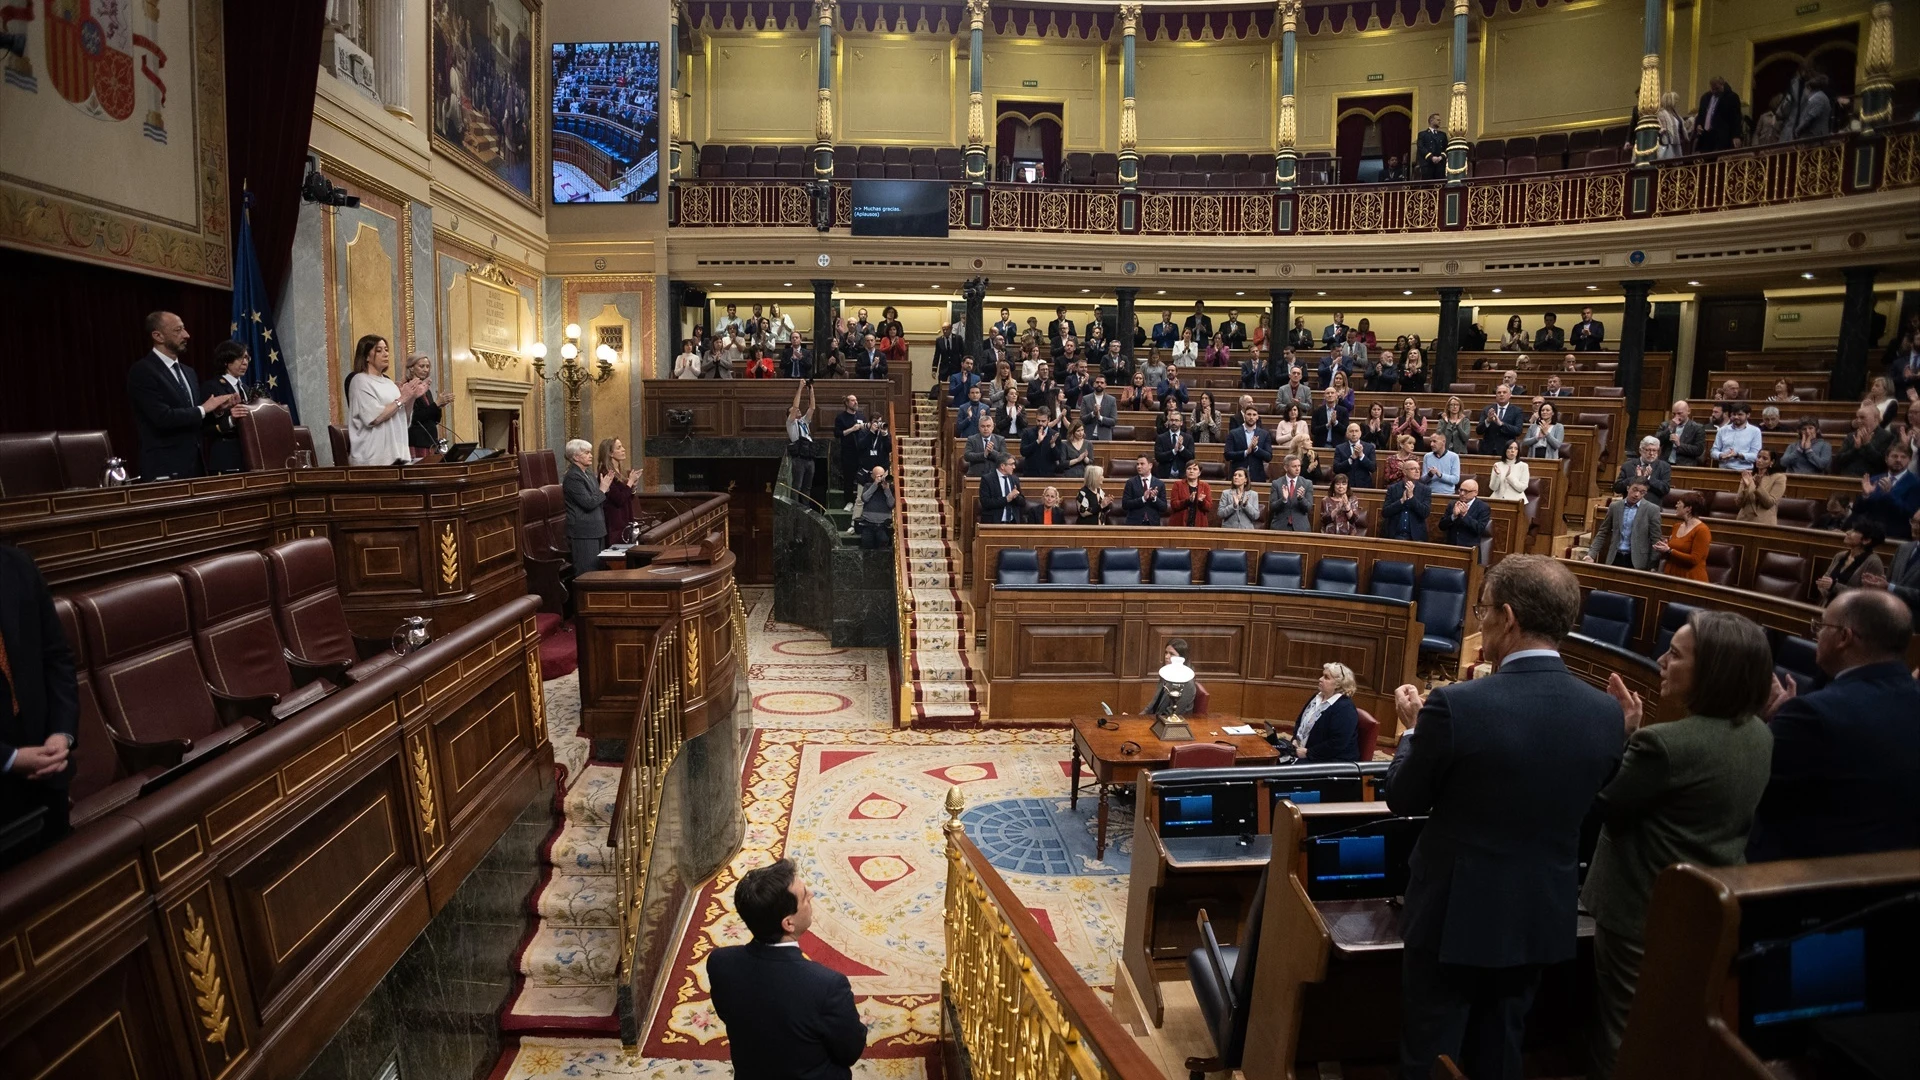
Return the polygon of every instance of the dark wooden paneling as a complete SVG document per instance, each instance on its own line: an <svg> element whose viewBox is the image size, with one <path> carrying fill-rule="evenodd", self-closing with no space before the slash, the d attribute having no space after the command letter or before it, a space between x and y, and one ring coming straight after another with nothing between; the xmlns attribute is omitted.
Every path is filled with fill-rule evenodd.
<svg viewBox="0 0 1920 1080"><path fill-rule="evenodd" d="M163 1004L176 999L163 985L165 962L150 937L122 937L93 955L87 968L48 991L4 1026L12 1037L0 1037L0 1059L8 1076L49 1080L180 1080L197 1075L219 1078L222 1072L194 1073L180 1057L180 1032L169 1029L186 1018L174 1018ZM206 1042L207 1033L197 1022L185 1036L199 1044L202 1055L225 1066L231 1053L245 1052L238 1030L224 1029L233 1046Z"/></svg>
<svg viewBox="0 0 1920 1080"><path fill-rule="evenodd" d="M675 624L681 632L680 661L692 656L691 675L684 680L686 737L693 737L708 727L708 716L721 716L733 709L736 660L732 644L733 570L737 564L732 552L722 552L714 564L639 570L606 570L579 576L575 581L582 733L594 738L625 738L632 731L653 638L662 626ZM686 642L697 641L690 651Z"/></svg>

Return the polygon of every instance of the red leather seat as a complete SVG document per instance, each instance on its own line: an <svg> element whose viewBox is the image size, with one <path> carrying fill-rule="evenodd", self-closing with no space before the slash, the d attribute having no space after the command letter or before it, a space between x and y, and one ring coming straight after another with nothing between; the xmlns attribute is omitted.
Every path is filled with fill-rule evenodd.
<svg viewBox="0 0 1920 1080"><path fill-rule="evenodd" d="M192 562L176 571L185 587L196 649L207 682L217 697L239 702L250 698L274 720L287 716L331 693L332 685L321 678L325 671L303 668L296 679L275 620L265 560L255 552L238 552Z"/></svg>
<svg viewBox="0 0 1920 1080"><path fill-rule="evenodd" d="M161 574L91 590L75 598L95 679L102 714L117 733L157 759L202 753L210 746L236 738L257 725L247 720L224 721L202 673L191 633L184 584L175 574Z"/></svg>
<svg viewBox="0 0 1920 1080"><path fill-rule="evenodd" d="M1207 716L1210 696L1204 684L1196 683L1195 693L1194 716Z"/></svg>
<svg viewBox="0 0 1920 1080"><path fill-rule="evenodd" d="M51 493L60 490L63 484L60 457L54 433L47 432L0 435L0 497L10 498Z"/></svg>
<svg viewBox="0 0 1920 1080"><path fill-rule="evenodd" d="M380 650L383 643L356 639L349 629L337 584L336 569L331 542L323 538L306 538L270 547L265 551L277 624L293 663L311 669L344 668L344 678L359 682L395 659L395 653Z"/></svg>
<svg viewBox="0 0 1920 1080"><path fill-rule="evenodd" d="M1808 596L1811 567L1805 556L1782 552L1764 551L1759 556L1752 585L1754 591L1794 601L1805 602Z"/></svg>
<svg viewBox="0 0 1920 1080"><path fill-rule="evenodd" d="M305 451L310 462L317 462L315 443L310 429L302 425L294 425L293 430L293 440L296 451Z"/></svg>
<svg viewBox="0 0 1920 1080"><path fill-rule="evenodd" d="M1367 710L1356 708L1357 718L1356 726L1358 750L1358 762L1368 762L1373 760L1377 745L1379 725L1378 720Z"/></svg>
<svg viewBox="0 0 1920 1080"><path fill-rule="evenodd" d="M1824 509L1824 505L1818 500L1807 498L1782 497L1776 503L1776 516L1779 524L1808 528L1814 527L1818 516Z"/></svg>
<svg viewBox="0 0 1920 1080"><path fill-rule="evenodd" d="M118 743L101 713L77 611L66 597L55 597L53 606L74 659L78 702L77 740L73 750L74 773L69 780L70 823L77 828L138 797L141 779L131 775L117 748Z"/></svg>
<svg viewBox="0 0 1920 1080"><path fill-rule="evenodd" d="M1709 504L1707 511L1708 516L1734 518L1738 511L1738 498L1736 493L1725 491L1715 491L1708 494Z"/></svg>
<svg viewBox="0 0 1920 1080"><path fill-rule="evenodd" d="M235 421L239 436L246 469L250 471L287 468L296 448L294 429L289 411L281 405L253 405Z"/></svg>
<svg viewBox="0 0 1920 1080"><path fill-rule="evenodd" d="M546 512L546 496L539 488L523 488L518 493L522 516L521 553L528 580L528 591L542 597L542 611L564 616L567 591L563 582L567 561L558 555L551 542Z"/></svg>
<svg viewBox="0 0 1920 1080"><path fill-rule="evenodd" d="M1707 576L1710 583L1718 585L1732 585L1738 559L1738 550L1733 544L1711 543L1707 563Z"/></svg>
<svg viewBox="0 0 1920 1080"><path fill-rule="evenodd" d="M336 425L329 424L327 428L332 456L332 464L337 467L344 467L350 462L350 446L347 429Z"/></svg>
<svg viewBox="0 0 1920 1080"><path fill-rule="evenodd" d="M1180 768L1230 767L1236 762L1236 748L1228 744L1209 742L1189 742L1174 746L1169 756L1169 768Z"/></svg>
<svg viewBox="0 0 1920 1080"><path fill-rule="evenodd" d="M110 439L106 430L94 431L65 431L56 433L54 438L61 465L61 486L66 489L96 488L102 485L107 460L113 456Z"/></svg>

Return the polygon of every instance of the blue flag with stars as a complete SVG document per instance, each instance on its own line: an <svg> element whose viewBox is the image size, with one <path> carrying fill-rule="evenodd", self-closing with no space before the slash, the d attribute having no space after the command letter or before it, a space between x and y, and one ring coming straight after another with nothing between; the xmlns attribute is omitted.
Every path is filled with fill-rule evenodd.
<svg viewBox="0 0 1920 1080"><path fill-rule="evenodd" d="M300 423L287 368L281 352L250 231L250 215L243 210L236 255L230 332L233 339L246 345L250 358L247 380L288 408L294 424ZM244 197L245 205L251 207L252 196L249 191Z"/></svg>

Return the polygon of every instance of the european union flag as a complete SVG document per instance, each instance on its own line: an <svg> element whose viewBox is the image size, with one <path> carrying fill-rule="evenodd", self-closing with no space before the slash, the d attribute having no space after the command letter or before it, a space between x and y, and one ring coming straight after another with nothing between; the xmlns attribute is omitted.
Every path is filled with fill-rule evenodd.
<svg viewBox="0 0 1920 1080"><path fill-rule="evenodd" d="M236 256L230 333L233 339L246 345L251 360L248 375L248 381L288 408L294 424L299 423L287 367L282 357L250 231L250 215L243 209ZM253 196L248 191L244 196L244 205L250 207Z"/></svg>

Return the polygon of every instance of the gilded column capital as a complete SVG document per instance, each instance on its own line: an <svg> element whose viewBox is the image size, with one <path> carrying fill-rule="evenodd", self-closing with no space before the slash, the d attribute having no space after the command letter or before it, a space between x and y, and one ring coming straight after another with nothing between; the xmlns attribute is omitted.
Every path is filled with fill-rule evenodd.
<svg viewBox="0 0 1920 1080"><path fill-rule="evenodd" d="M969 20L970 30L982 30L989 10L989 0L967 0L966 8Z"/></svg>
<svg viewBox="0 0 1920 1080"><path fill-rule="evenodd" d="M1643 122L1653 118L1660 106L1661 88L1660 72L1661 56L1657 53L1648 53L1643 56L1637 104Z"/></svg>
<svg viewBox="0 0 1920 1080"><path fill-rule="evenodd" d="M1282 150L1290 150L1295 148L1297 140L1296 102L1294 94L1281 95L1277 137L1278 148Z"/></svg>
<svg viewBox="0 0 1920 1080"><path fill-rule="evenodd" d="M1281 20L1283 32L1297 32L1298 20L1302 5L1302 0L1279 0L1278 9Z"/></svg>
<svg viewBox="0 0 1920 1080"><path fill-rule="evenodd" d="M832 90L827 87L820 87L817 91L816 132L816 142L824 144L832 142L833 124L832 101Z"/></svg>
<svg viewBox="0 0 1920 1080"><path fill-rule="evenodd" d="M1460 17L1469 15L1470 11L1470 0L1454 0L1453 5L1453 13L1455 17Z"/></svg>
<svg viewBox="0 0 1920 1080"><path fill-rule="evenodd" d="M1143 10L1143 5L1139 3L1123 3L1117 8L1123 34L1127 36L1133 36L1137 34L1140 20Z"/></svg>
<svg viewBox="0 0 1920 1080"><path fill-rule="evenodd" d="M1883 1L1872 6L1866 47L1861 55L1862 70L1868 79L1885 78L1891 74L1894 59L1893 26L1893 3Z"/></svg>
<svg viewBox="0 0 1920 1080"><path fill-rule="evenodd" d="M1448 126L1449 140L1466 140L1468 127L1467 84L1463 81L1457 81L1452 84L1449 103Z"/></svg>
<svg viewBox="0 0 1920 1080"><path fill-rule="evenodd" d="M837 14L838 0L815 0L815 10L818 26L830 26L834 24Z"/></svg>

